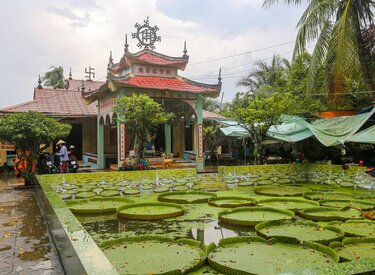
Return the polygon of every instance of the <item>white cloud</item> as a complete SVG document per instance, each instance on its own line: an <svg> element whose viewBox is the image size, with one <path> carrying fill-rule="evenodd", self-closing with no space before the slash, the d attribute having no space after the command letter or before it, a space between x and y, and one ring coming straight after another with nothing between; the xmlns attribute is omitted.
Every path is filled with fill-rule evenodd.
<svg viewBox="0 0 375 275"><path fill-rule="evenodd" d="M31 2L27 1L14 1L1 8L0 14L2 25L7 27L1 29L0 43L1 47L0 81L3 87L0 108L32 99L33 88L36 84L38 74L44 74L51 65L64 67L66 77L71 66L74 78L84 78L84 68L90 66L95 67L97 80L105 80L109 52L111 49L116 63L122 57L125 32L127 33L131 52L138 51L137 42L131 38L131 33L135 32L134 23L141 23L149 16L151 25L158 25L160 29L158 33L163 39L156 46L156 51L173 56L182 55L184 41L186 41L190 60L187 70L181 74L201 82L216 83L219 67L223 67L223 90L227 101L233 97L236 89L235 84L242 75L246 75L253 61L258 58L269 58L275 52L283 53L293 50L293 44L291 44L253 53L211 62L197 63L208 60L241 53L293 40L295 35L295 25L297 21L292 24L280 23L284 18L299 17L298 10L294 10L293 16L284 12L278 17L259 19L269 12L260 8L262 1L244 0L235 0L234 4L241 5L243 9L249 8L255 19L240 26L237 32L227 35L221 24L212 24L200 19L208 15L206 10L199 10L196 6L182 11L189 15L195 13L194 16L173 16L158 7L158 0L96 0L49 1L37 0ZM226 20L230 26L231 18L217 17L212 13L210 17L218 22ZM220 15L225 14L219 5L212 10ZM233 2L228 0L224 9ZM235 28L235 23L227 29ZM13 15L17 13L17 20Z"/></svg>

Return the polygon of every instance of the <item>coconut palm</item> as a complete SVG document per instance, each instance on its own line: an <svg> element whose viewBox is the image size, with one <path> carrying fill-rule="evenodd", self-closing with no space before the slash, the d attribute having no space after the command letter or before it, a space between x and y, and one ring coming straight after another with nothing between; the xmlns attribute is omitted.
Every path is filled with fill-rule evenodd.
<svg viewBox="0 0 375 275"><path fill-rule="evenodd" d="M269 64L262 60L257 61L255 64L256 68L249 73L249 74L238 81L237 86L242 86L247 88L249 94L255 94L261 91L269 95L273 93L275 88L285 85L287 78L287 72L290 67L290 64L288 60L277 55L273 55L271 63Z"/></svg>
<svg viewBox="0 0 375 275"><path fill-rule="evenodd" d="M42 79L45 86L56 88L64 88L65 86L65 84L63 72L63 69L60 65L59 67L51 66L50 69L50 71L46 72Z"/></svg>
<svg viewBox="0 0 375 275"><path fill-rule="evenodd" d="M325 64L327 73L330 93L334 95L343 91L345 87L345 80L347 75L354 70L360 69L366 82L367 86L369 90L375 91L375 77L374 70L371 70L371 65L374 61L374 56L370 49L367 45L364 34L373 25L375 1L370 0L284 0L285 4L295 5L299 5L304 2L308 4L308 6L297 25L298 31L294 52L294 56L296 56L304 51L308 42L316 42L313 53L308 81L309 85L309 90L313 90L315 82L315 77L320 64ZM279 2L279 0L265 0L263 6L269 6ZM370 40L374 41L374 35Z"/></svg>

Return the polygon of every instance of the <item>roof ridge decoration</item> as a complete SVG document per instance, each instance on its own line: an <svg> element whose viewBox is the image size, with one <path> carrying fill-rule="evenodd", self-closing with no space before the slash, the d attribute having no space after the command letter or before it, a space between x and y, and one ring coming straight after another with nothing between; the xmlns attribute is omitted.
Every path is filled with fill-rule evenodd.
<svg viewBox="0 0 375 275"><path fill-rule="evenodd" d="M137 32L136 33L132 33L132 38L134 38L138 39L139 43L136 45L140 48L144 47L144 49L147 49L154 50L155 48L154 44L161 41L161 37L156 35L156 33L159 29L157 25L153 26L152 28L149 24L149 18L148 15L146 20L144 20L144 25L139 25L141 24L137 23L134 25L137 30Z"/></svg>

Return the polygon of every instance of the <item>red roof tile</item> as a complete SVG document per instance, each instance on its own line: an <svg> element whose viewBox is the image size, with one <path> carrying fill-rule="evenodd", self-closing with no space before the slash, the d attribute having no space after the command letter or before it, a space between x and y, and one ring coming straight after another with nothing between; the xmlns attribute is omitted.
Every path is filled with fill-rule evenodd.
<svg viewBox="0 0 375 275"><path fill-rule="evenodd" d="M180 59L177 60L160 56L157 55L149 52L145 52L137 57L138 60L144 61L151 64L160 65L171 65L185 63L187 62Z"/></svg>
<svg viewBox="0 0 375 275"><path fill-rule="evenodd" d="M85 88L85 92L96 90L102 85L106 82L102 81L97 81L89 80L85 80L84 83ZM82 85L82 81L81 80L73 79L69 79L67 80L68 84L67 89L73 91L77 91L78 86L80 89Z"/></svg>
<svg viewBox="0 0 375 275"><path fill-rule="evenodd" d="M97 116L97 111L96 102L87 105L80 92L75 91L71 91L63 89L35 89L34 94L34 100L1 109L0 112L1 113L26 112L30 110L37 111L45 114L59 116L72 116L70 117L79 116Z"/></svg>
<svg viewBox="0 0 375 275"><path fill-rule="evenodd" d="M221 90L215 85L210 85L198 83L183 79L177 78L167 78L155 77L137 76L129 79L116 81L117 83L124 84L127 86L149 89L167 90L176 91L180 91L198 93L203 93L207 92L209 93L218 92Z"/></svg>

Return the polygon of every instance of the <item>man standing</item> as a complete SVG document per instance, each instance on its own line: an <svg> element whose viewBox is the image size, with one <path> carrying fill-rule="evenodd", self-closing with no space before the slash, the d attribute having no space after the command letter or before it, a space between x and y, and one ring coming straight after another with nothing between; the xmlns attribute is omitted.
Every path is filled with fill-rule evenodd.
<svg viewBox="0 0 375 275"><path fill-rule="evenodd" d="M69 161L68 152L66 146L66 142L62 140L59 140L57 143L57 144L60 148L60 150L58 154L60 158L60 173L67 173L68 171L68 165Z"/></svg>

